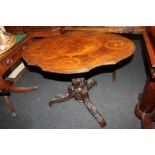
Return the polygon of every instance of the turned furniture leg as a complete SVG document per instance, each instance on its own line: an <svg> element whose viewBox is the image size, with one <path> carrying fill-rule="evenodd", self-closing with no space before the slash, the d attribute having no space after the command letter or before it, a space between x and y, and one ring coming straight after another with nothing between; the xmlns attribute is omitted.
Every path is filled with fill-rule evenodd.
<svg viewBox="0 0 155 155"><path fill-rule="evenodd" d="M136 105L135 112L137 116L141 121L141 124L142 128L147 129L153 128L152 120L153 121L155 117L155 82L147 81L147 82L144 89L143 93L139 95L139 103Z"/></svg>
<svg viewBox="0 0 155 155"><path fill-rule="evenodd" d="M9 97L10 96L5 96L7 95L3 96L6 104L8 108L11 113L12 117L16 117L16 114L15 109Z"/></svg>
<svg viewBox="0 0 155 155"><path fill-rule="evenodd" d="M35 90L39 87L36 86L32 87L26 87L28 88L24 87L17 87L13 85L14 81L12 79L8 79L4 80L2 78L0 79L3 84L4 82L5 87L2 92L3 95L4 93L3 97L8 108L12 115L12 117L16 117L16 114L15 109L12 102L11 101L8 95L5 94L7 94L11 91L19 93L25 92L29 92L33 90Z"/></svg>
<svg viewBox="0 0 155 155"><path fill-rule="evenodd" d="M114 83L116 80L116 71L113 71L112 74L112 79Z"/></svg>
<svg viewBox="0 0 155 155"><path fill-rule="evenodd" d="M152 119L150 117L144 116L142 120L141 121L141 128L144 129L152 129L153 128Z"/></svg>
<svg viewBox="0 0 155 155"><path fill-rule="evenodd" d="M86 80L83 78L75 78L77 79L72 79L72 83L69 87L68 89L68 93L62 94L59 95L53 98L49 103L49 105L66 101L72 98L74 98L79 102L83 102L86 107L93 116L97 121L101 127L103 127L107 124L106 123L104 119L100 113L98 112L96 108L92 103L89 97L88 90L89 90L95 85L96 85L97 82L96 81L91 79L87 80Z"/></svg>
<svg viewBox="0 0 155 155"><path fill-rule="evenodd" d="M9 85L13 85L14 81L13 79L7 78L6 80L5 78L5 83L7 83Z"/></svg>
<svg viewBox="0 0 155 155"><path fill-rule="evenodd" d="M38 89L38 86L28 87L17 87L13 85L13 81L11 80L5 80L5 82L9 91L18 92L16 93L30 92L30 91Z"/></svg>
<svg viewBox="0 0 155 155"><path fill-rule="evenodd" d="M38 86L28 87L17 87L12 85L8 85L7 83L7 86L10 92L11 91L18 93L28 92L38 89Z"/></svg>

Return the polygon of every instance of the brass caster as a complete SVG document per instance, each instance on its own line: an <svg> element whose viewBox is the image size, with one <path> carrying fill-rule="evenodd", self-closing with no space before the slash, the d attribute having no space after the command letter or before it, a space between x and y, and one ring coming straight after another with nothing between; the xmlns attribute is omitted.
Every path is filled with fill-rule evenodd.
<svg viewBox="0 0 155 155"><path fill-rule="evenodd" d="M40 87L37 86L32 87L34 88L34 90L38 89Z"/></svg>

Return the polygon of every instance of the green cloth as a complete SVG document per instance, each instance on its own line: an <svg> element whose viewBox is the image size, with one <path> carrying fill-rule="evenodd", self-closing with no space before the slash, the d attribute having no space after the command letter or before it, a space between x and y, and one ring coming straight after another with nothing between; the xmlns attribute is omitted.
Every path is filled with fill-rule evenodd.
<svg viewBox="0 0 155 155"><path fill-rule="evenodd" d="M20 35L16 35L16 44L18 42L27 36L26 34L18 34Z"/></svg>

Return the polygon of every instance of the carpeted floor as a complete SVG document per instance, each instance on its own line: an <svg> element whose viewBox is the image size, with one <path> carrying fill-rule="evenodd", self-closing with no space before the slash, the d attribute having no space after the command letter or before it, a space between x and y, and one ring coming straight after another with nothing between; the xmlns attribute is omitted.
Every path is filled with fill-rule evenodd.
<svg viewBox="0 0 155 155"><path fill-rule="evenodd" d="M32 70L25 73L24 75L16 85L21 86L27 86L38 85L39 89L35 91L28 93L20 93L22 94L12 93L11 98L14 104L18 116L14 120L10 115L2 97L0 97L0 128L26 128L42 129L46 128L53 129L67 128L88 129L95 129L100 128L98 124L92 116L87 110L84 105L79 103L73 99L67 102L49 107L48 104L51 98L60 93L65 91L70 82L62 79L66 76L63 75L57 78L55 74L47 74L43 72L39 72ZM133 59L126 64L121 66L117 70L117 77L116 82L112 82L112 73L103 73L100 67L99 69L100 71L91 75L93 79L98 80L98 85L94 87L90 90L90 97L92 101L97 108L104 117L107 123L106 129L140 129L140 122L137 118L134 113L135 106L137 102L137 98L138 94L142 91L145 83L146 78L146 74L143 60L142 55L142 49L141 44L139 40L133 40L136 45L136 51Z"/></svg>

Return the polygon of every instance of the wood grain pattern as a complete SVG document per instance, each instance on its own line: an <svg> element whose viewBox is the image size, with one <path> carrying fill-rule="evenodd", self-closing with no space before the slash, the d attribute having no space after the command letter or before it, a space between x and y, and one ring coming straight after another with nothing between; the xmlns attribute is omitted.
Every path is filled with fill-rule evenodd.
<svg viewBox="0 0 155 155"><path fill-rule="evenodd" d="M149 27L143 26L5 26L6 31L11 33L16 34L26 33L32 35L40 36L41 35L46 36L53 35L53 32L59 30L62 32L70 31L75 30L82 31L80 30L88 31L86 30L106 32L115 33L128 33L137 34L141 34Z"/></svg>
<svg viewBox="0 0 155 155"><path fill-rule="evenodd" d="M58 36L54 36L38 40L35 41L31 44L23 51L22 56L26 62L30 65L34 65L39 66L42 70L51 72L68 74L77 73L87 72L96 67L104 65L115 64L120 61L130 56L134 53L135 46L134 46L133 42L126 38L121 36L108 33L104 33L92 31L74 31L72 32L68 32Z"/></svg>
<svg viewBox="0 0 155 155"><path fill-rule="evenodd" d="M104 32L108 33L106 32L111 33L128 33L137 34L141 34L145 31L147 27L141 26L64 26L66 27L62 27L61 31L62 33L68 31L82 31L80 30L85 31L91 31L89 30L93 31Z"/></svg>

